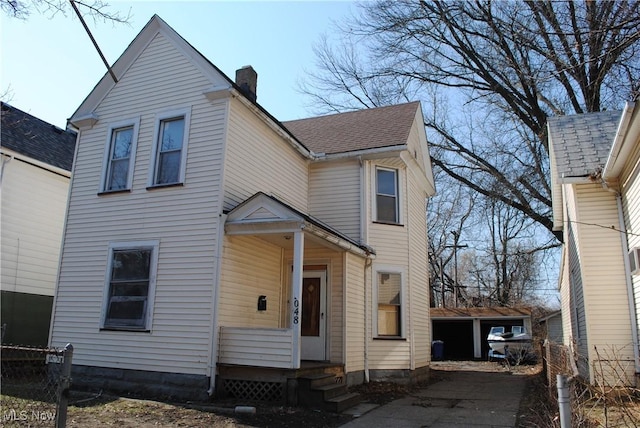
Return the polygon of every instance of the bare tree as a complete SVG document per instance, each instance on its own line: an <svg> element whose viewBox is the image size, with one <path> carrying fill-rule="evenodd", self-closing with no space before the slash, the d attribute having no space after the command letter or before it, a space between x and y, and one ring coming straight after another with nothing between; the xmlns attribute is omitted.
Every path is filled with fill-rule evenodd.
<svg viewBox="0 0 640 428"><path fill-rule="evenodd" d="M325 111L378 106L408 99L423 98L426 111L425 123L439 138L439 156L433 156L434 163L449 175L475 191L520 211L548 231L552 231L550 190L548 185L546 119L550 115L591 112L616 107L638 90L640 79L640 9L638 1L583 0L579 1L452 1L399 0L361 4L361 14L340 26L341 44L333 45L325 39L316 48L319 70L312 73L301 90L312 97L314 105ZM471 131L486 120L501 125L501 139L488 140ZM473 122L457 122L455 117L441 118L436 101L443 98Z"/></svg>
<svg viewBox="0 0 640 428"><path fill-rule="evenodd" d="M18 19L24 20L28 19L31 14L36 13L42 14L50 18L60 14L67 16L67 14L72 13L72 8L71 1L63 0L0 0L0 9L9 16ZM117 23L129 23L131 17L130 12L125 15L118 11L113 11L108 3L98 0L90 0L86 1L78 0L72 0L77 5L83 16L90 17L95 21L99 21Z"/></svg>

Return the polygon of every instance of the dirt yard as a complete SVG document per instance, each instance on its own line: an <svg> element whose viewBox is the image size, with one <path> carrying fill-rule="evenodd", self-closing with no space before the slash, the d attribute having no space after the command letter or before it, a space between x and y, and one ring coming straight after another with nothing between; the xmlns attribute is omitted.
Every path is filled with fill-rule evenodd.
<svg viewBox="0 0 640 428"><path fill-rule="evenodd" d="M217 428L284 427L326 428L337 427L351 420L351 416L336 414L308 409L243 402L225 401L217 401L210 403L167 403L103 395L99 397L73 392L68 412L68 427L91 427L116 426L120 428L146 427L212 427ZM556 410L543 399L546 392L540 364L506 367L496 362L432 362L432 381L437 381L446 371L461 370L484 371L508 371L517 376L528 376L527 390L520 407L518 427L524 428L535 427L559 427L555 416ZM363 394L363 401L382 405L396 399L401 398L420 388L428 387L428 384L405 386L392 383L369 383L351 389ZM233 410L239 405L256 407L256 414L237 413ZM639 426L637 420L635 425L622 424L608 426ZM640 411L640 402L634 403ZM599 426L586 424L581 426Z"/></svg>
<svg viewBox="0 0 640 428"><path fill-rule="evenodd" d="M147 427L207 427L226 428L259 427L303 427L308 428L337 427L351 420L350 416L336 414L309 409L281 406L273 406L257 403L226 401L217 401L213 403L166 403L102 395L98 397L77 393L73 394L68 412L68 427L83 427L116 426L120 428ZM366 384L351 389L363 395L363 401L381 405L402 397L427 385L423 384L408 386L385 382ZM439 371L456 370L501 371L507 370L497 362L433 362L432 381L437 380ZM256 414L237 413L233 410L239 405L256 407ZM536 366L523 366L513 370L523 375L535 374Z"/></svg>

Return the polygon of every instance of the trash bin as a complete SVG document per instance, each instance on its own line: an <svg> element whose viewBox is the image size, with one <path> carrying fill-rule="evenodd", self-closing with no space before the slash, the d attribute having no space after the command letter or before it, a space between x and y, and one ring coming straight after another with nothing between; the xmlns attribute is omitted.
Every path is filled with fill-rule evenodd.
<svg viewBox="0 0 640 428"><path fill-rule="evenodd" d="M432 359L435 360L443 360L444 358L444 342L440 340L437 340L432 342Z"/></svg>

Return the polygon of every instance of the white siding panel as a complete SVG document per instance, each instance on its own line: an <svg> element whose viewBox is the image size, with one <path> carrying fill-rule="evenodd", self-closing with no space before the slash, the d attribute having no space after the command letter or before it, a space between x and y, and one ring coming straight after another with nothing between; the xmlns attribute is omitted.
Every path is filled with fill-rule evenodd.
<svg viewBox="0 0 640 428"><path fill-rule="evenodd" d="M52 296L54 292L68 192L69 178L45 170L28 164L18 159L12 159L3 164L1 216L1 277L0 282L2 290Z"/></svg>
<svg viewBox="0 0 640 428"><path fill-rule="evenodd" d="M426 195L420 188L413 174L408 174L408 189L409 259L408 291L409 295L409 320L415 367L421 367L429 364L431 355L431 340L429 306L428 250L427 239L426 214Z"/></svg>
<svg viewBox="0 0 640 428"><path fill-rule="evenodd" d="M281 248L255 237L239 236L225 236L224 242L218 323L222 326L251 327L268 327L275 328L280 327L281 305L280 293L281 293L282 252ZM259 295L265 295L267 299L267 311L257 311L257 303Z"/></svg>
<svg viewBox="0 0 640 428"><path fill-rule="evenodd" d="M365 322L370 323L371 319L370 313L365 313L365 304L370 307L370 289L371 291L370 279L365 283L365 260L350 253L344 253L345 257L345 318L346 352L345 371L346 373L364 370L365 328ZM369 292L367 296L368 302L365 302L365 285Z"/></svg>
<svg viewBox="0 0 640 428"><path fill-rule="evenodd" d="M270 193L301 211L308 212L308 162L292 147L238 100L232 99L231 104L225 165L225 187L224 208L229 210L259 191Z"/></svg>
<svg viewBox="0 0 640 428"><path fill-rule="evenodd" d="M375 203L375 179L372 175L377 165L384 167L397 168L399 175L398 182L399 186L401 221L401 225L392 225L376 223L369 220L368 242L376 251L376 257L373 263L374 273L377 265L391 266L405 272L404 285L404 300L403 335L405 339L399 340L378 338L370 339L369 354L369 368L383 370L402 370L410 368L411 352L411 332L409 328L413 321L409 312L412 304L424 305L424 302L412 302L412 291L415 285L411 281L412 272L410 268L410 248L409 231L417 215L414 211L416 202L409 203L409 191L408 178L409 174L404 163L398 158L376 160L369 164L368 174L372 177L369 181L371 187L366 192L369 202L368 218L372 219L372 208ZM429 327L423 326L425 337L419 338L422 349L429 336ZM415 249L420 252L419 243L414 241ZM426 356L422 355L421 365L424 365ZM418 233L422 227L416 224ZM374 300L371 305L376 305ZM374 329L371 336L375 335Z"/></svg>
<svg viewBox="0 0 640 428"><path fill-rule="evenodd" d="M622 357L633 357L632 349L629 345L631 341L631 322L627 298L625 275L620 242L623 237L617 229L618 221L618 212L614 194L605 190L598 184L576 185L576 198L578 202L578 227L580 238L579 247L582 263L585 308L587 313L587 330L589 346L589 358L592 363L597 361L596 347L600 352L614 352ZM592 367L591 380L595 376Z"/></svg>
<svg viewBox="0 0 640 428"><path fill-rule="evenodd" d="M360 163L356 160L333 162L323 162L312 164L310 168L309 191L309 206L310 214L352 238L360 241L361 227L361 199L363 195L360 184L362 172Z"/></svg>
<svg viewBox="0 0 640 428"><path fill-rule="evenodd" d="M625 224L628 232L627 237L629 249L640 248L640 141L636 141L635 148L627 160L627 164L621 175L623 208ZM636 312L636 323L640 331L640 272L632 276L633 290Z"/></svg>
<svg viewBox="0 0 640 428"><path fill-rule="evenodd" d="M92 129L81 132L74 174L51 342L56 347L71 341L75 346L74 364L197 374L209 374L212 327L213 289L220 205L218 201L227 101L209 102L201 93L212 84L162 36L158 34L95 111L100 120ZM160 240L153 320L150 333L99 331L105 281L109 242L145 241ZM184 185L147 190L156 114L174 108L191 108L191 118L187 147L188 153ZM140 124L132 190L126 193L98 195L108 124L139 116Z"/></svg>
<svg viewBox="0 0 640 428"><path fill-rule="evenodd" d="M244 328L222 327L220 334L220 353L219 362L223 364L235 364L253 366L288 368L293 367L292 352L293 341L292 330L288 329L250 329Z"/></svg>

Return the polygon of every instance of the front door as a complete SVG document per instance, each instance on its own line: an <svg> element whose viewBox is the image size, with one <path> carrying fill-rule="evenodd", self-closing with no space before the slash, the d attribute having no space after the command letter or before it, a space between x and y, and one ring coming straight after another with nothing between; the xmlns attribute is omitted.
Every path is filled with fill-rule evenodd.
<svg viewBox="0 0 640 428"><path fill-rule="evenodd" d="M303 275L302 296L301 347L301 360L307 360L322 361L326 360L326 271L305 271Z"/></svg>

